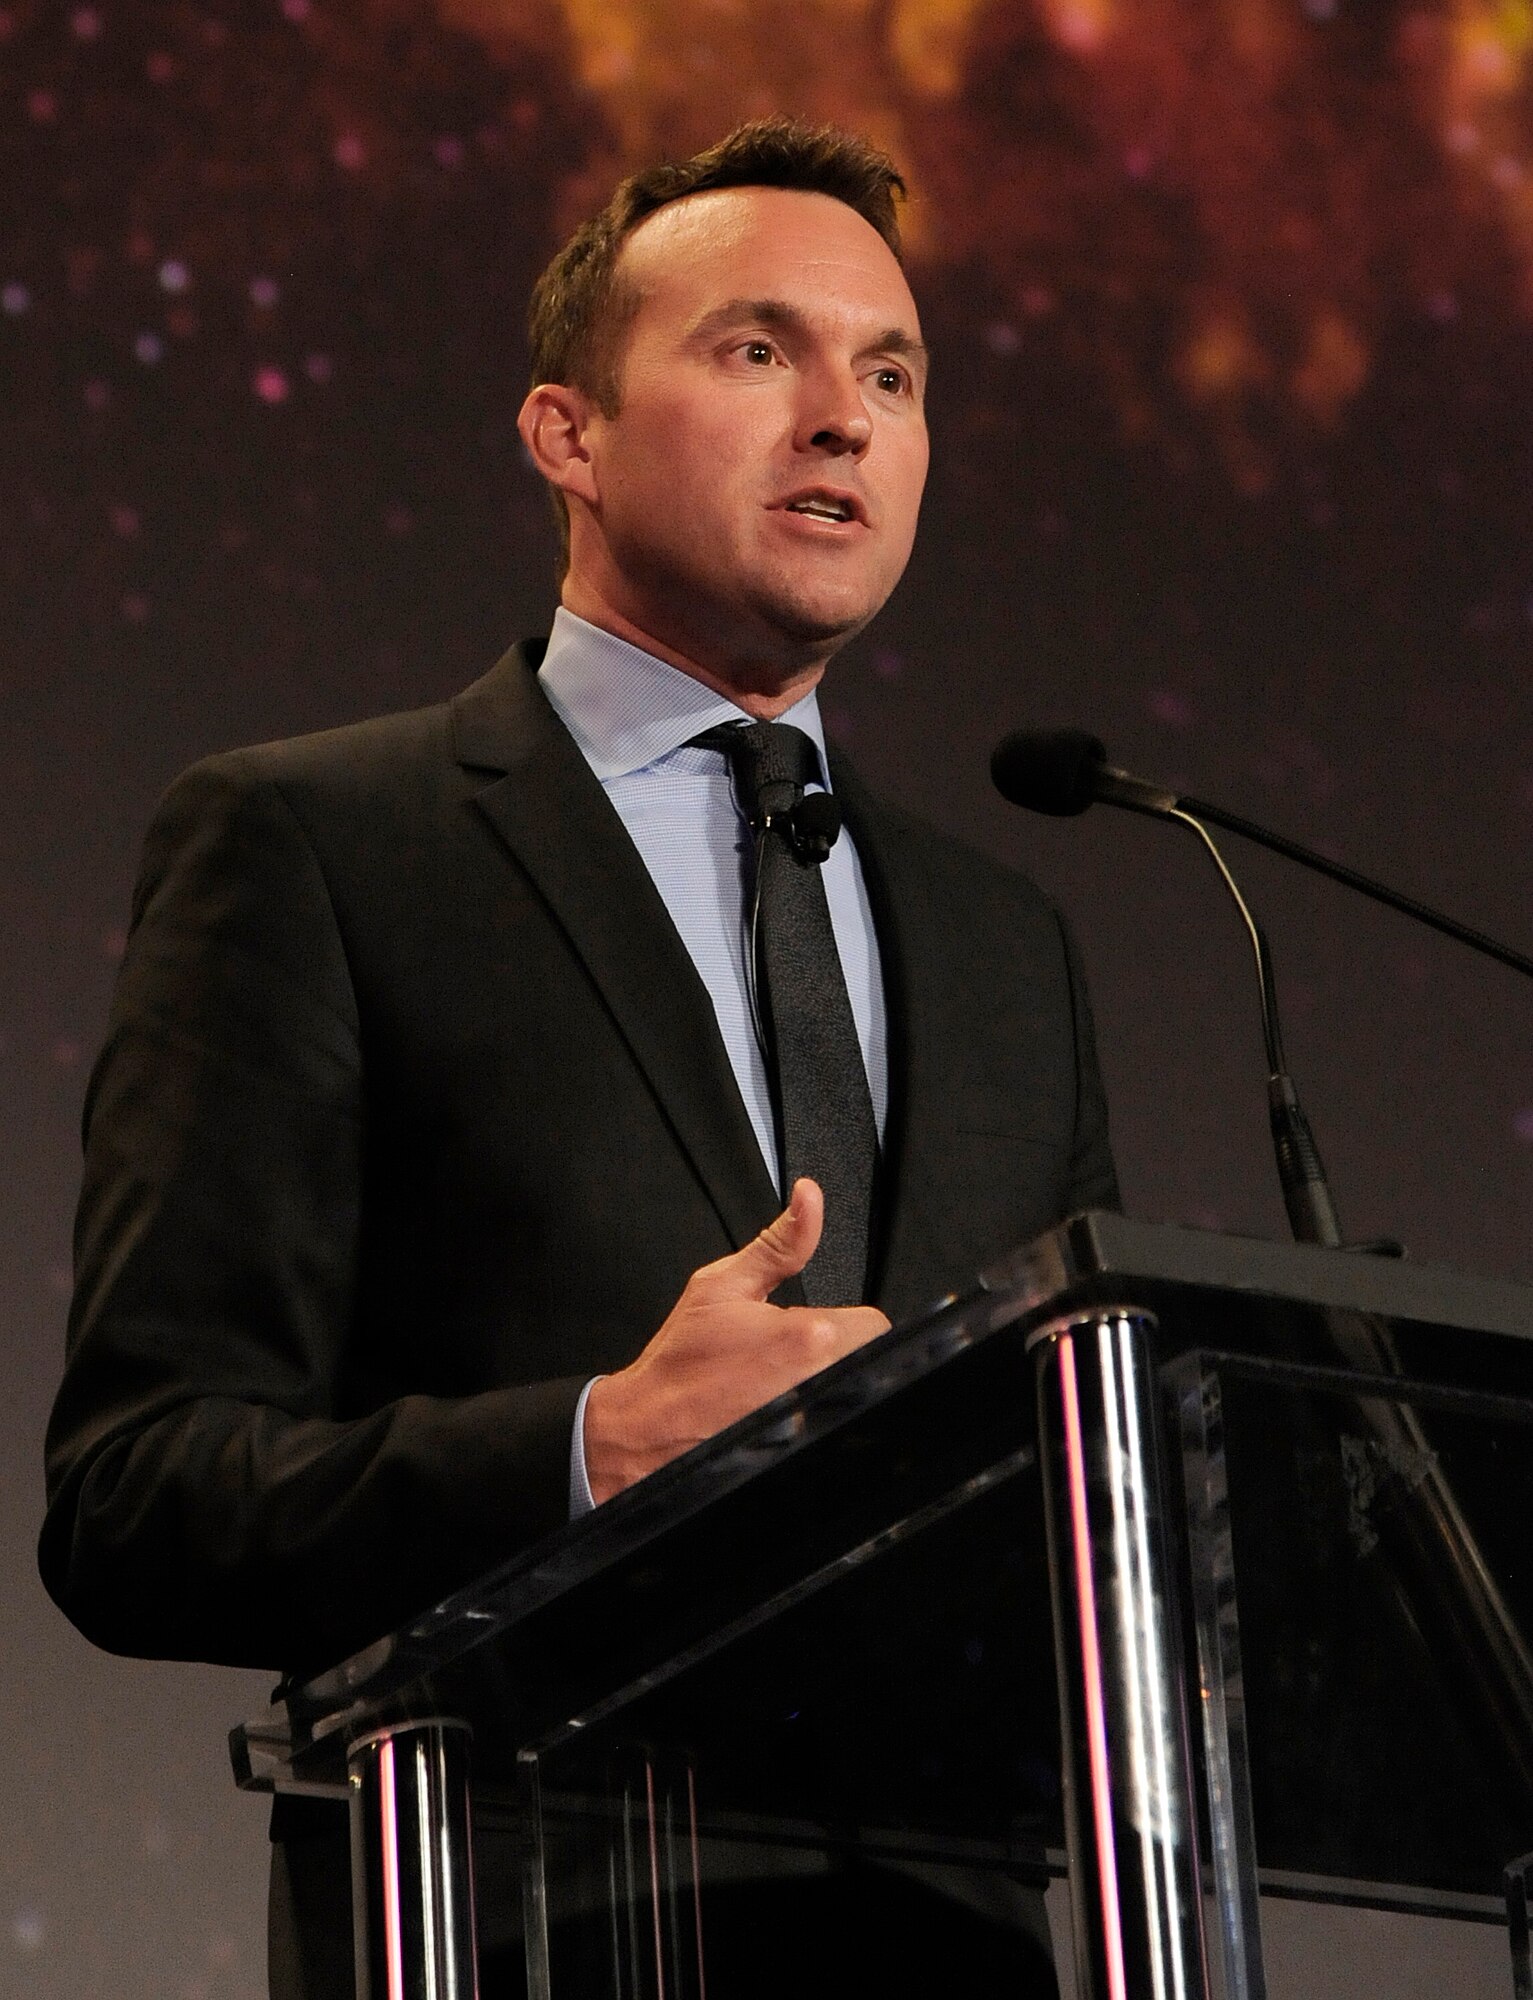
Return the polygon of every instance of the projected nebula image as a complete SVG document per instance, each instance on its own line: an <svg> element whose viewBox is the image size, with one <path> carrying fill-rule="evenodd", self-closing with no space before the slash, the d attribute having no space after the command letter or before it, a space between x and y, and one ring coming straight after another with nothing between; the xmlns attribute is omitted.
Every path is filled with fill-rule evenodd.
<svg viewBox="0 0 1533 2000"><path fill-rule="evenodd" d="M17 177L6 314L37 311L103 332L102 305L141 306L130 349L140 363L279 307L266 266L326 273L333 288L357 283L385 215L484 238L496 194L515 207L503 224L534 245L587 208L626 166L704 143L732 120L783 108L856 125L894 149L915 182L912 243L929 280L947 289L979 274L1024 322L1068 311L1089 339L1130 436L1151 433L1158 401L1206 412L1265 406L1326 430L1367 386L1395 320L1414 313L1449 322L1470 299L1527 307L1533 242L1525 92L1533 26L1518 0L1351 11L1335 0L1250 0L1198 8L1167 0L999 5L791 0L768 11L694 0L661 6L441 0L437 6L289 3L283 7L7 7L3 20ZM280 402L282 369L271 364L253 393ZM167 299L135 301L134 272L158 282ZM338 231L350 252L339 266L319 254ZM249 332L292 346L258 317Z"/></svg>
<svg viewBox="0 0 1533 2000"><path fill-rule="evenodd" d="M42 642L235 647L274 675L359 647L359 622L389 625L369 665L409 649L413 613L429 627L433 671L470 670L504 629L506 580L543 520L511 429L521 384L519 317L528 280L559 236L633 162L701 144L736 117L782 107L854 123L893 147L910 174L913 270L938 342L939 493L986 515L986 554L1027 569L1022 628L1054 657L1221 649L1231 565L1259 559L1260 587L1313 648L1345 598L1376 653L1409 673L1436 634L1472 663L1508 669L1525 657L1530 584L1523 543L1533 245L1527 94L1533 15L1517 3L1355 9L1331 0L1019 4L551 5L445 0L436 6L288 0L283 6L9 6L0 15L9 142L0 341L15 402L1 441L6 563ZM1048 581L1068 531L1080 590L1063 597ZM1123 507L1147 509L1151 549L1132 538Z"/></svg>
<svg viewBox="0 0 1533 2000"><path fill-rule="evenodd" d="M933 350L933 474L915 563L891 607L826 682L827 719L872 781L967 838L1030 869L1068 908L1090 966L1127 1204L1138 1214L1278 1237L1250 967L1212 874L1172 833L1098 812L1079 822L1024 821L989 792L988 749L1019 722L1089 725L1123 765L1219 800L1533 950L1533 0L367 0L0 0L0 1045L11 1197L0 1212L0 1296L18 1380L6 1408L0 1700L14 1782L0 1854L0 1988L41 2000L260 1992L263 1812L228 1789L221 1735L264 1697L256 1681L98 1659L47 1606L32 1571L43 1419L59 1366L81 1093L102 1023L145 818L172 774L202 753L444 696L547 621L556 598L549 510L517 440L526 291L552 250L628 168L708 143L740 118L780 111L852 125L891 149L909 177L909 268ZM1272 934L1292 1056L1350 1234L1402 1236L1418 1256L1533 1278L1533 994L1441 940L1238 848L1235 857Z"/></svg>

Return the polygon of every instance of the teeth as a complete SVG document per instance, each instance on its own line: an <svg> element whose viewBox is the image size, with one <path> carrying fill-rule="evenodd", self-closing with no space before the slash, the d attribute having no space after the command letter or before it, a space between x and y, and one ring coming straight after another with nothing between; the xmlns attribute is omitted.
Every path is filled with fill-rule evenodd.
<svg viewBox="0 0 1533 2000"><path fill-rule="evenodd" d="M789 510L833 521L844 521L850 518L850 510L844 503L815 500L806 500L797 502L789 503Z"/></svg>

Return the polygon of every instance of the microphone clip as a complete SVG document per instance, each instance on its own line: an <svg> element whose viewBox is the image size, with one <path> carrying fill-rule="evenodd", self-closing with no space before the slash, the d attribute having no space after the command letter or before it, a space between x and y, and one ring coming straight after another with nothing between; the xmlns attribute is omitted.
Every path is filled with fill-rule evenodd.
<svg viewBox="0 0 1533 2000"><path fill-rule="evenodd" d="M773 815L769 823L781 831L794 858L802 866L822 865L840 834L842 823L841 807L828 792L813 792L804 795L784 813Z"/></svg>

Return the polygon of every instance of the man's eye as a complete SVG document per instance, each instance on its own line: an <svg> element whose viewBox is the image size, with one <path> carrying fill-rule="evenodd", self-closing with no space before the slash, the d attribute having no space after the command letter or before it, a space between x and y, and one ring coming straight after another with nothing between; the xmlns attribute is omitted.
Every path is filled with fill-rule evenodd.
<svg viewBox="0 0 1533 2000"><path fill-rule="evenodd" d="M894 368L883 368L878 370L875 378L880 389L887 393L894 394L902 393L907 385L907 379L901 370Z"/></svg>
<svg viewBox="0 0 1533 2000"><path fill-rule="evenodd" d="M773 358L773 350L769 342L762 340L753 340L746 343L742 351L746 359L754 365L770 365Z"/></svg>

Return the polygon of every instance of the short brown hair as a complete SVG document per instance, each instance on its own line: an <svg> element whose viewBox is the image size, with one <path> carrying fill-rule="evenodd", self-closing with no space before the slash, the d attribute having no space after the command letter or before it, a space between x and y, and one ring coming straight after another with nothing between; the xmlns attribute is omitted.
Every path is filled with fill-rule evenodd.
<svg viewBox="0 0 1533 2000"><path fill-rule="evenodd" d="M843 202L870 223L898 259L902 255L897 204L906 194L906 184L890 158L864 139L836 128L774 117L742 124L712 146L684 161L653 166L622 181L600 213L582 225L546 267L532 292L528 320L532 386L553 382L582 389L608 417L619 412L622 339L639 305L638 292L616 280L622 244L641 222L661 208L695 193L738 187L769 187L824 194ZM568 518L563 493L550 489L566 545Z"/></svg>

